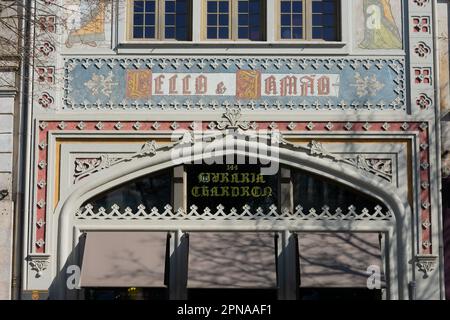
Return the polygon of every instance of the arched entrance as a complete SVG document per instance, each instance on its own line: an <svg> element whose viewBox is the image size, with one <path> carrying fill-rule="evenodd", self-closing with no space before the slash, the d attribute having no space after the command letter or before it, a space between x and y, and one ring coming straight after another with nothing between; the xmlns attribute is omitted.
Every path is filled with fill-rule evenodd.
<svg viewBox="0 0 450 320"><path fill-rule="evenodd" d="M223 146L229 146L212 154L206 149L197 147L190 141L183 146L184 155L179 155L174 162L173 145L147 149L131 161L108 168L86 179L83 183L74 187L66 198L61 202L56 211L59 215L58 227L59 247L55 249L55 254L58 258L58 273L51 294L55 297L66 297L72 293L66 289L67 276L66 268L78 262L77 249L79 237L83 232L104 231L161 231L170 233L170 253L171 283L185 283L182 270L183 248L186 244L184 235L189 232L272 232L278 235L277 242L283 253L276 267L285 271L280 274L286 275L292 272L292 265L294 235L299 232L375 232L384 234L385 261L387 289L387 299L408 299L407 283L411 276L412 269L407 263L411 258L412 235L403 230L410 230L410 207L398 197L395 189L379 180L366 177L344 164L334 162L322 155L318 157L312 154L285 143L278 148L259 142L256 149L246 149L246 139L230 141L222 140ZM239 212L218 207L214 210L207 211L181 205L174 207L165 207L164 211L152 212L141 208L139 213L116 210L108 217L109 213L78 209L95 196L131 180L178 166L214 157L231 156L229 155L251 158L260 158L277 163L284 167L302 171L331 180L340 185L359 190L374 201L382 203L386 211L380 209L373 211L330 213L325 207L319 212L304 212L302 207L294 206L270 206L261 211L243 207ZM279 298L292 299L293 283L283 276L277 280ZM171 298L183 298L182 287L173 284L169 289ZM255 152L260 148L264 148L270 151L264 156Z"/></svg>

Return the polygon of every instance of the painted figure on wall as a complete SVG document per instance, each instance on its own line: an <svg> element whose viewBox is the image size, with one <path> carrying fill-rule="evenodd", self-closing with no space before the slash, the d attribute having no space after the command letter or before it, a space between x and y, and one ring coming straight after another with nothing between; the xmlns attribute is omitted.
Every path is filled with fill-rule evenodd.
<svg viewBox="0 0 450 320"><path fill-rule="evenodd" d="M366 49L402 49L402 39L397 22L394 16L390 0L364 0L363 8L365 20L364 39L359 44L359 48Z"/></svg>
<svg viewBox="0 0 450 320"><path fill-rule="evenodd" d="M98 41L105 41L105 11L107 4L107 0L79 0L75 10L71 10L71 15L68 19L68 36L65 45L69 48L76 44L82 44L96 47Z"/></svg>

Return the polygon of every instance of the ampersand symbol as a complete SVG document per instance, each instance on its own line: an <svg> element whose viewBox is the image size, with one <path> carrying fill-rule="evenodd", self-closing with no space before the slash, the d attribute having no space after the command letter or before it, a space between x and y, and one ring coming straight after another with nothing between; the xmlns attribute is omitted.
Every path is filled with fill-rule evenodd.
<svg viewBox="0 0 450 320"><path fill-rule="evenodd" d="M223 94L225 93L227 89L224 84L225 83L221 82L217 85L216 92L216 94Z"/></svg>

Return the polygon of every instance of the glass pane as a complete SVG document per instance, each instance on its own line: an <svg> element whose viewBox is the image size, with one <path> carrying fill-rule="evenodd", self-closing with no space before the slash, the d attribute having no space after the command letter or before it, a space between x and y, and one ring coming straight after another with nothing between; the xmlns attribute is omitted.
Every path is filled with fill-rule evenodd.
<svg viewBox="0 0 450 320"><path fill-rule="evenodd" d="M348 208L352 205L356 207L356 210L359 214L365 207L373 214L375 206L379 205L383 208L383 212L388 210L383 204L372 198L356 190L340 184L333 181L301 170L293 169L294 183L294 206L301 205L305 214L312 208L320 212L322 207L326 205L330 208L330 212L334 212L338 207L342 209L344 213L348 213Z"/></svg>
<svg viewBox="0 0 450 320"><path fill-rule="evenodd" d="M220 203L227 211L234 207L239 211L247 204L255 211L259 206L266 210L273 204L277 205L278 193L278 175L261 175L261 166L258 164L249 164L246 160L244 164L235 165L235 170L231 171L227 169L227 165L214 164L210 165L200 164L186 165L186 188L188 207L195 205L199 208L198 212L202 212L205 207L215 210Z"/></svg>
<svg viewBox="0 0 450 320"><path fill-rule="evenodd" d="M241 39L245 39L249 37L249 35L248 28L242 27L241 26L238 30L238 37Z"/></svg>
<svg viewBox="0 0 450 320"><path fill-rule="evenodd" d="M171 0L165 2L165 39L171 39L185 41L190 40L188 30L187 28L190 23L191 19L189 13L188 15L189 0Z"/></svg>
<svg viewBox="0 0 450 320"><path fill-rule="evenodd" d="M245 39L255 41L259 41L263 40L263 28L265 24L265 18L264 2L259 0L248 0L244 1L240 0L238 3L238 39ZM245 32L244 29L248 29Z"/></svg>
<svg viewBox="0 0 450 320"><path fill-rule="evenodd" d="M155 28L153 27L146 27L145 30L145 38L155 38Z"/></svg>
<svg viewBox="0 0 450 320"><path fill-rule="evenodd" d="M292 6L292 12L295 13L302 13L303 8L302 3L302 1L293 1Z"/></svg>
<svg viewBox="0 0 450 320"><path fill-rule="evenodd" d="M229 28L230 8L228 0L208 0L207 3L207 39L229 39Z"/></svg>
<svg viewBox="0 0 450 320"><path fill-rule="evenodd" d="M208 27L207 30L207 38L210 39L217 39L217 28L215 27Z"/></svg>
<svg viewBox="0 0 450 320"><path fill-rule="evenodd" d="M229 23L229 18L228 14L223 14L219 15L219 25L223 26L227 26Z"/></svg>
<svg viewBox="0 0 450 320"><path fill-rule="evenodd" d="M158 208L159 211L164 210L164 206L171 203L171 171L169 170L164 171L145 176L128 182L105 192L87 201L83 206L89 203L94 207L94 212L103 207L109 212L114 204L118 205L123 210L129 206L135 213L137 211L137 207L141 204L145 206L148 212L154 207Z"/></svg>
<svg viewBox="0 0 450 320"><path fill-rule="evenodd" d="M166 27L165 33L165 37L168 38L172 39L175 38L175 28L173 27Z"/></svg>
<svg viewBox="0 0 450 320"><path fill-rule="evenodd" d="M136 38L143 38L143 28L141 27L134 27L133 30L133 37Z"/></svg>
<svg viewBox="0 0 450 320"><path fill-rule="evenodd" d="M177 1L170 1L166 0L165 3L165 9L166 13L169 12L173 12L171 13L175 12L175 2Z"/></svg>
<svg viewBox="0 0 450 320"><path fill-rule="evenodd" d="M227 39L229 38L228 27L220 27L219 30L219 38L222 39Z"/></svg>
<svg viewBox="0 0 450 320"><path fill-rule="evenodd" d="M302 28L300 27L295 27L293 28L292 29L292 38L295 39L302 39L303 37L302 32Z"/></svg>
<svg viewBox="0 0 450 320"><path fill-rule="evenodd" d="M283 26L287 26L291 25L291 15L283 14L281 17L281 25Z"/></svg>
<svg viewBox="0 0 450 320"><path fill-rule="evenodd" d="M148 12L155 12L155 1L146 1L145 6L145 11Z"/></svg>
<svg viewBox="0 0 450 320"><path fill-rule="evenodd" d="M303 39L303 8L304 8L302 0L296 0L286 1L282 0L280 4L280 9L281 39Z"/></svg>
<svg viewBox="0 0 450 320"><path fill-rule="evenodd" d="M134 9L133 18L133 38L144 38L148 39L155 38L155 19L156 15L155 11L156 5L156 0L141 0L139 1L134 1L133 11Z"/></svg>
<svg viewBox="0 0 450 320"><path fill-rule="evenodd" d="M291 13L291 1L281 1L281 12L284 13Z"/></svg>
<svg viewBox="0 0 450 320"><path fill-rule="evenodd" d="M144 12L144 5L145 1L135 1L134 4L134 12Z"/></svg>
<svg viewBox="0 0 450 320"><path fill-rule="evenodd" d="M282 27L281 30L281 38L284 39L290 39L292 38L291 33L291 28L289 27Z"/></svg>
<svg viewBox="0 0 450 320"><path fill-rule="evenodd" d="M313 26L313 33L312 35L314 39L320 39L330 41L334 41L338 39L337 32L337 1L333 0L313 0L312 12L313 16L312 24Z"/></svg>
<svg viewBox="0 0 450 320"><path fill-rule="evenodd" d="M147 25L154 26L155 24L155 15L153 14L146 14L145 17L145 24Z"/></svg>
<svg viewBox="0 0 450 320"><path fill-rule="evenodd" d="M134 14L134 25L143 25L144 23L144 15L142 14Z"/></svg>
<svg viewBox="0 0 450 320"><path fill-rule="evenodd" d="M217 25L217 15L213 14L208 14L207 17L207 24L210 25Z"/></svg>

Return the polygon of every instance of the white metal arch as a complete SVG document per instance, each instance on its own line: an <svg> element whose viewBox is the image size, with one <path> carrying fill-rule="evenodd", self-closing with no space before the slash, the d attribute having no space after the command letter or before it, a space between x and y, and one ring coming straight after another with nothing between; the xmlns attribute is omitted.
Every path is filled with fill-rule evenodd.
<svg viewBox="0 0 450 320"><path fill-rule="evenodd" d="M265 144L260 146L270 151L264 156L256 153L257 147L246 150L247 141L238 139L233 141L223 141L224 150L215 150L214 154L207 154L201 147L185 146L188 156L179 157L174 164L170 148L159 150L156 154L134 159L129 162L121 163L92 175L72 187L65 198L61 199L56 209L52 235L55 246L51 248L53 256L57 258L53 274L58 279L57 290L51 295L62 299L66 294L65 276L62 275L66 263L78 241L78 227L73 214L84 202L99 194L123 183L148 174L172 167L181 163L189 163L214 156L236 155L259 158L268 161L276 161L282 164L307 171L333 180L358 190L384 203L394 213L395 223L358 221L338 224L334 222L310 222L281 225L276 226L278 230L286 229L292 231L341 231L386 232L388 246L387 269L390 277L389 296L393 299L408 299L408 279L412 278L412 266L407 262L412 260L413 238L411 209L406 199L401 199L393 186L379 179L366 177L352 167L323 158L312 156L304 152L283 146L276 150ZM154 223L127 224L122 221L113 223L103 221L84 225L82 230L165 230L169 231L184 230L223 230L232 228L234 230L273 230L274 224L239 222L239 225L221 227L210 223L185 223L180 225L167 220L164 224Z"/></svg>

